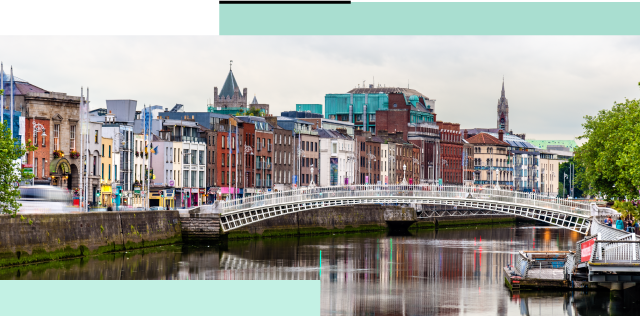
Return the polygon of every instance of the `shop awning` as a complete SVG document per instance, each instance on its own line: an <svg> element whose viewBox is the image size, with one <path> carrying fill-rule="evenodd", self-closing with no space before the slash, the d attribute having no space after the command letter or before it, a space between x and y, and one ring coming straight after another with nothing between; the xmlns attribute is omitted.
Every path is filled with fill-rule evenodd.
<svg viewBox="0 0 640 316"><path fill-rule="evenodd" d="M221 189L221 193L224 194L229 194L231 191L231 194L235 194L236 192L234 187L230 188L230 189L229 191L229 187L222 187Z"/></svg>

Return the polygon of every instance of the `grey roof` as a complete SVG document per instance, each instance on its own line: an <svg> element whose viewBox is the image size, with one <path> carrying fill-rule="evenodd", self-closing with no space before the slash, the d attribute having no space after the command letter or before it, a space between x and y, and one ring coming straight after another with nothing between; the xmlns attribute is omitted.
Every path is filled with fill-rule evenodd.
<svg viewBox="0 0 640 316"><path fill-rule="evenodd" d="M503 134L503 141L507 143L513 147L520 148L537 149L537 148L528 142L519 137L512 135L507 134ZM499 138L499 135L496 133L486 133L494 137Z"/></svg>
<svg viewBox="0 0 640 316"><path fill-rule="evenodd" d="M219 97L223 98L228 97L230 98L234 96L236 86L240 90L231 69L228 75L222 88L220 92ZM242 97L242 95L241 91L239 91L239 96Z"/></svg>
<svg viewBox="0 0 640 316"><path fill-rule="evenodd" d="M344 139L348 140L352 140L352 138L348 136L342 134L334 130L322 129L316 129L320 138Z"/></svg>
<svg viewBox="0 0 640 316"><path fill-rule="evenodd" d="M324 123L325 122L334 124L339 125L341 125L353 127L356 124L349 122L345 121L341 121L324 118L323 118L320 120Z"/></svg>
<svg viewBox="0 0 640 316"><path fill-rule="evenodd" d="M196 123L198 122L180 120L170 119L164 119L163 121L163 125L168 126L181 126L192 127L196 127L200 124Z"/></svg>

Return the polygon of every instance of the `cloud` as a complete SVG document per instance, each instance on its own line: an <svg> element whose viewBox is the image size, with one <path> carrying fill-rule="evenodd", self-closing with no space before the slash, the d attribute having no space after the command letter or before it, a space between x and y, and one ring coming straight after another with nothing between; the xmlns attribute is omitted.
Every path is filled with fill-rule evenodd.
<svg viewBox="0 0 640 316"><path fill-rule="evenodd" d="M229 69L229 60L234 60L233 69L239 86L248 88L250 99L255 94L260 102L271 104L272 113L295 109L295 103L324 103L324 95L328 93L343 93L360 84L378 83L388 86L409 86L436 100L436 110L440 120L461 123L462 127L495 127L496 107L504 74L506 93L510 107L510 126L514 132L527 133L528 138L572 138L581 134L584 115L592 115L618 101L639 97L640 37L634 36L304 36L233 36L61 37L14 37L0 37L5 47L2 56L5 66L14 65L15 75L45 89L79 96L80 86L91 87L92 108L105 107L105 100L128 98L138 100L139 105L150 104L168 107L180 102L190 111L205 111L207 100L213 98L213 86L221 88Z"/></svg>

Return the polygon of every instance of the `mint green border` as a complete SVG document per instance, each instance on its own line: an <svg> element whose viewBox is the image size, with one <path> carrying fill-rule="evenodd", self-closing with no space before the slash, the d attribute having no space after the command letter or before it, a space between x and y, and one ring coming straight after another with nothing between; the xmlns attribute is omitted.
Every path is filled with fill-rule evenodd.
<svg viewBox="0 0 640 316"><path fill-rule="evenodd" d="M144 281L121 280L111 281L92 280L74 281L59 280L51 281L12 280L0 282L0 296L3 300L2 315L76 315L83 314L95 316L132 315L174 316L179 315L277 315L281 316L320 315L320 280L264 281L235 280L231 281L170 281L166 280Z"/></svg>
<svg viewBox="0 0 640 316"><path fill-rule="evenodd" d="M220 35L640 35L640 23L638 17L640 10L640 3L626 2L609 3L603 2L580 3L570 2L555 3L551 2L437 2L366 3L359 2L348 4L220 4L219 9Z"/></svg>

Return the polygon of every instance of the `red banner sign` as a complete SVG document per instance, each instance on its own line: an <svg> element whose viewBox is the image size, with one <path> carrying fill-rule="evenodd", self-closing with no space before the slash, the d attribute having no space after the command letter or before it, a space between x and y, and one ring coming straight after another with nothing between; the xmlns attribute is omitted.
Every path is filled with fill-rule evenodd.
<svg viewBox="0 0 640 316"><path fill-rule="evenodd" d="M581 246L581 262L588 262L591 258L592 250L595 243L596 238L592 239L582 243Z"/></svg>

